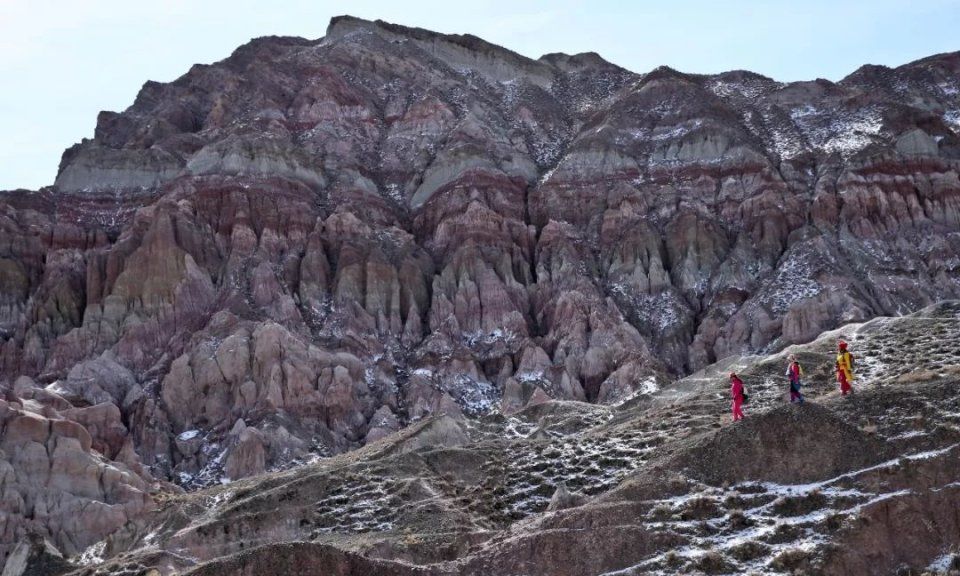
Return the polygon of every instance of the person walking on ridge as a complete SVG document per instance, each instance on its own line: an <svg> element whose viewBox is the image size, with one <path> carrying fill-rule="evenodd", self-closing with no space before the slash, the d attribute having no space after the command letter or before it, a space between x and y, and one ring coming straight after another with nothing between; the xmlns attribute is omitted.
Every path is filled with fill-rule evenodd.
<svg viewBox="0 0 960 576"><path fill-rule="evenodd" d="M801 379L803 372L802 368L797 360L796 356L791 354L789 357L790 362L785 373L789 380L790 390L790 402L799 401L801 406L804 402L804 397L800 391L801 383Z"/></svg>
<svg viewBox="0 0 960 576"><path fill-rule="evenodd" d="M842 340L838 342L838 352L836 360L836 366L837 380L840 386L841 395L845 396L853 392L852 383L854 379L854 356L847 350L848 346L846 342Z"/></svg>
<svg viewBox="0 0 960 576"><path fill-rule="evenodd" d="M733 420L735 422L745 418L741 408L745 398L744 386L742 380L738 377L736 373L732 372L730 374Z"/></svg>

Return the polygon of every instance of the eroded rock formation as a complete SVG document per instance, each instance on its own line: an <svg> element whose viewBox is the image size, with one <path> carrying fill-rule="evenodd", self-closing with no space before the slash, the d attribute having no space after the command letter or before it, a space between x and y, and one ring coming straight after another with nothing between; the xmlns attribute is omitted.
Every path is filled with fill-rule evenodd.
<svg viewBox="0 0 960 576"><path fill-rule="evenodd" d="M428 418L358 450L292 469L172 497L164 508L144 516L138 526L116 532L101 544L101 554L73 574L147 573L208 575L253 574L295 570L307 575L346 574L442 576L503 574L664 576L670 574L860 575L910 573L946 576L960 565L955 545L960 537L960 399L955 392L960 369L960 302L903 317L874 319L770 356L735 358L618 406L551 400L514 413L466 420L446 416ZM861 360L854 398L840 396L828 374L838 334L849 340ZM745 378L751 393L746 419L731 425L721 377L732 366ZM782 373L788 354L797 354L807 370L804 406L788 404Z"/></svg>
<svg viewBox="0 0 960 576"><path fill-rule="evenodd" d="M509 414L559 399L615 404L731 355L780 349L851 321L905 313L960 292L960 55L939 55L894 69L867 65L836 84L822 80L785 84L745 71L698 77L663 67L643 75L624 70L593 54L548 55L534 61L480 40L343 17L334 19L322 40L271 37L253 40L219 63L195 66L173 83L147 82L130 109L100 114L94 136L65 151L55 185L41 190L4 192L0 204L0 379L10 411L75 427L85 469L124 464L138 495L155 479L194 488L291 466L360 447L431 415L474 417L498 410ZM40 531L67 554L83 543L51 520ZM54 423L42 425L47 435L30 441L48 447ZM103 503L114 497L101 491L80 495ZM43 515L28 506L17 513L32 521ZM126 512L96 525L114 527Z"/></svg>

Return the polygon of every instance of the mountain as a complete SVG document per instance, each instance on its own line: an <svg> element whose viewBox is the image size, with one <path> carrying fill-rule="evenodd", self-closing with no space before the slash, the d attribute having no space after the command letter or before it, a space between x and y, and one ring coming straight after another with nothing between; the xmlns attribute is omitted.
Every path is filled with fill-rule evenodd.
<svg viewBox="0 0 960 576"><path fill-rule="evenodd" d="M617 67L593 53L527 58L479 39L339 16L319 41L274 36L253 40L219 63L195 66L172 83L146 82L130 109L99 114L95 136L66 150L52 187L0 195L0 477L4 518L0 555L43 553L17 544L31 533L71 558L113 534L109 551L155 546L143 566L175 565L179 548L204 563L228 551L256 563L260 556L235 549L315 536L322 544L284 545L280 556L316 555L363 573L367 562L468 563L474 571L518 546L539 546L593 558L560 535L556 541L524 539L553 531L539 514L560 481L590 499L584 516L561 521L590 523L627 484L651 478L642 434L600 424L625 418L681 436L704 432L697 419L719 425L724 403L708 393L697 416L638 408L679 393L701 373L750 354L771 355L852 322L908 314L960 294L960 53L938 55L899 67L864 66L843 80L782 83L745 71L697 76L662 67L642 75ZM245 538L190 529L180 545L154 523L159 516L178 526L192 515L239 528L225 499L248 479L259 493L275 482L318 482L309 498L330 499L322 471L335 467L358 483L343 482L344 500L389 501L401 488L430 504L415 517L348 522L335 505L294 532L274 527L270 536ZM554 424L584 466L610 452L617 465L585 476L574 466L533 485L538 497L512 508L510 492L454 505L456 485L501 476L470 464L514 449L542 464L524 429L548 439ZM872 445L863 458L897 452L845 420L844 403L829 403L797 426L818 424ZM400 456L454 441L466 460L421 464ZM401 553L394 536L374 555L371 533L390 532L400 525L424 540ZM423 466L448 466L451 483L415 482ZM754 425L805 417L779 407ZM724 547L704 534L687 533L686 545ZM636 550L660 551L673 536L660 535ZM715 431L719 442L737 440L745 427ZM476 536L437 537L452 527L469 526ZM612 551L584 570L613 570ZM683 533L688 528L664 524L652 531ZM228 488L179 494L232 481ZM808 482L787 474L770 482ZM519 533L498 532L517 520Z"/></svg>

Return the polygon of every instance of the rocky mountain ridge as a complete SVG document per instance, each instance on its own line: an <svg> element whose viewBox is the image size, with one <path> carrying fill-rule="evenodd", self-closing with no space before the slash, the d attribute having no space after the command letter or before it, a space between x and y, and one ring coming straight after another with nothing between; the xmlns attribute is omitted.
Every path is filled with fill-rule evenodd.
<svg viewBox="0 0 960 576"><path fill-rule="evenodd" d="M743 70L704 77L664 68L637 75L591 54L551 54L534 61L481 40L344 17L334 19L322 40L271 37L253 40L219 63L196 66L171 84L148 82L127 111L100 113L94 137L65 151L55 185L40 191L5 191L0 202L0 381L5 395L2 462L15 471L5 489L4 555L29 531L38 531L71 556L152 508L165 481L193 489L303 464L370 444L433 415L447 414L458 422L500 411L507 415L558 399L609 405L656 393L671 380L743 353L773 352L849 322L909 312L960 295L960 54L942 54L893 69L866 65L843 80L781 83ZM22 470L26 447L57 471L46 485ZM91 484L71 482L80 469Z"/></svg>

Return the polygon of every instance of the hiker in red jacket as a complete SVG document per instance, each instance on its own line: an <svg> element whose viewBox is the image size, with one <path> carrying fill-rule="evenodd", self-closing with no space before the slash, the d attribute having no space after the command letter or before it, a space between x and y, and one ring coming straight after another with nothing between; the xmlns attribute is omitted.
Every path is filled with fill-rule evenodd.
<svg viewBox="0 0 960 576"><path fill-rule="evenodd" d="M790 386L790 402L793 403L797 401L802 405L804 401L803 395L800 391L801 383L801 379L803 375L803 371L795 355L790 355L789 359L790 361L786 371L786 376L788 377Z"/></svg>
<svg viewBox="0 0 960 576"><path fill-rule="evenodd" d="M733 419L735 422L744 418L744 415L741 408L744 401L744 386L742 381L733 371L730 374Z"/></svg>
<svg viewBox="0 0 960 576"><path fill-rule="evenodd" d="M854 379L854 356L847 350L848 344L842 340L838 342L838 352L836 360L836 366L837 380L840 386L841 395L846 396L852 392L852 383Z"/></svg>

